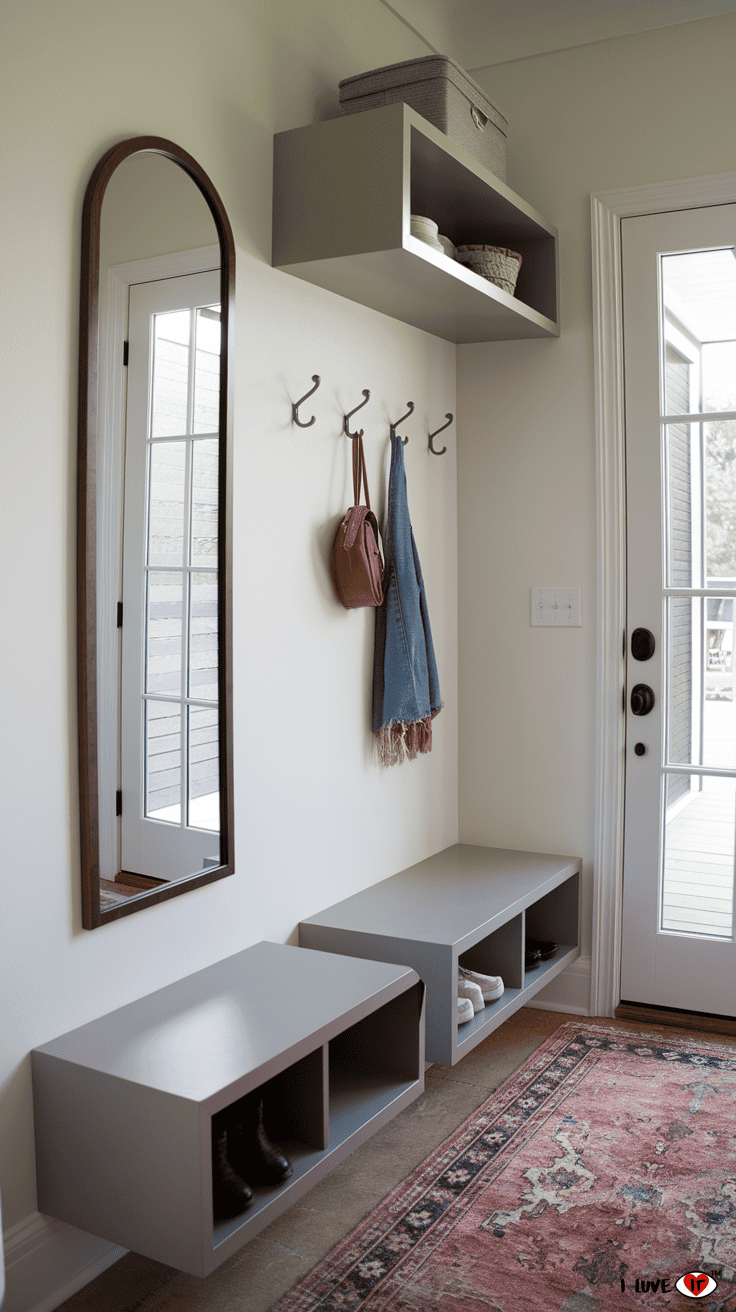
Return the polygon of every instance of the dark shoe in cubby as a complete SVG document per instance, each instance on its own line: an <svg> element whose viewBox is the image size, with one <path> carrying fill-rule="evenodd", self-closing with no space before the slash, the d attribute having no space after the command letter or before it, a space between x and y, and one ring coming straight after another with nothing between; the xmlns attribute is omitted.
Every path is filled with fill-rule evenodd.
<svg viewBox="0 0 736 1312"><path fill-rule="evenodd" d="M530 971L535 969L541 964L541 954L538 949L530 949L527 943L525 947L525 962L524 960L525 971Z"/></svg>
<svg viewBox="0 0 736 1312"><path fill-rule="evenodd" d="M256 1185L274 1185L282 1183L293 1174L293 1168L289 1160L268 1137L263 1126L263 1101L259 1100L257 1106L247 1099L233 1107L233 1117L230 1129L230 1146L229 1155L234 1167Z"/></svg>
<svg viewBox="0 0 736 1312"><path fill-rule="evenodd" d="M215 1221L231 1218L246 1210L253 1202L253 1193L249 1186L233 1168L228 1155L228 1132L224 1130L217 1134L213 1134L212 1151L212 1169L213 1213Z"/></svg>
<svg viewBox="0 0 736 1312"><path fill-rule="evenodd" d="M555 955L558 950L558 944L553 941L544 941L531 938L526 938L526 951L539 951L541 961L549 960Z"/></svg>

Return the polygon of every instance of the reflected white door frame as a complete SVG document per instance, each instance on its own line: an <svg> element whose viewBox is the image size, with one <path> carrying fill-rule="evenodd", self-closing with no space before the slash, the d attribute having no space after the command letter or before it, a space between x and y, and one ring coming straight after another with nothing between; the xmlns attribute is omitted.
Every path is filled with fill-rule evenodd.
<svg viewBox="0 0 736 1312"><path fill-rule="evenodd" d="M626 217L736 202L736 172L599 194L591 196L594 348L597 464L598 557L597 564L597 686L596 803L590 1015L612 1016L620 997L625 739L626 718L622 696L625 680L624 634L626 625L625 437L624 420L621 220Z"/></svg>
<svg viewBox="0 0 736 1312"><path fill-rule="evenodd" d="M218 269L221 258L219 244L109 266L100 313L99 346L100 376L100 429L110 436L98 452L97 493L104 521L110 525L110 532L98 535L97 576L99 581L98 594L106 603L98 606L97 623L98 681L98 728L99 796L113 799L119 786L119 644L116 614L120 579L121 497L125 427L126 370L123 364L123 349L128 333L129 286ZM120 868L119 825L113 804L99 807L100 877L113 879Z"/></svg>

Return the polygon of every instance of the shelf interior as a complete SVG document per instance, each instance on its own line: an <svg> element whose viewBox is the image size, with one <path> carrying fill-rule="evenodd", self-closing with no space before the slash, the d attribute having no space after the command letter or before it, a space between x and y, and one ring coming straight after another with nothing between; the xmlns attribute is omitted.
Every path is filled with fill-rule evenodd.
<svg viewBox="0 0 736 1312"><path fill-rule="evenodd" d="M524 973L525 989L536 985L559 966L563 958L578 951L576 945L570 944L560 944L557 951L553 957L546 961L542 961L538 966Z"/></svg>
<svg viewBox="0 0 736 1312"><path fill-rule="evenodd" d="M521 988L505 988L503 996L495 1001L486 1004L482 1012L475 1013L473 1019L462 1025L457 1026L457 1042L458 1050L466 1042L472 1038L476 1043L479 1030L488 1029L488 1034L492 1031L517 1009L517 1002L522 992Z"/></svg>
<svg viewBox="0 0 736 1312"><path fill-rule="evenodd" d="M417 1040L419 1015L421 1011L422 985L417 984L356 1023L329 1042L329 1143L331 1149L354 1133L357 1129L389 1106L414 1085L420 1077L420 1046Z"/></svg>
<svg viewBox="0 0 736 1312"><path fill-rule="evenodd" d="M272 1186L262 1186L252 1185L253 1195L253 1202L244 1212L232 1218L215 1222L213 1228L213 1244L214 1250L242 1228L260 1228L259 1218L266 1209L277 1204L283 1195L291 1190L306 1175L317 1167L326 1155L324 1151L309 1147L299 1140L285 1139L278 1141L277 1146L287 1156L293 1167L293 1175L280 1184Z"/></svg>
<svg viewBox="0 0 736 1312"><path fill-rule="evenodd" d="M334 1149L396 1101L416 1083L416 1079L402 1079L385 1071L364 1069L358 1076L350 1066L336 1061L331 1061L329 1135L330 1150Z"/></svg>
<svg viewBox="0 0 736 1312"><path fill-rule="evenodd" d="M522 915L518 914L461 954L457 963L461 966L486 975L502 977L505 988L504 995L512 990L518 990L523 986L522 973Z"/></svg>
<svg viewBox="0 0 736 1312"><path fill-rule="evenodd" d="M556 243L554 234L533 212L510 193L503 183L485 170L482 177L451 155L452 143L444 150L417 128L411 127L411 212L424 215L437 222L441 233L451 239L455 245L477 243L494 245L514 250L523 256L514 298L556 323L557 316Z"/></svg>

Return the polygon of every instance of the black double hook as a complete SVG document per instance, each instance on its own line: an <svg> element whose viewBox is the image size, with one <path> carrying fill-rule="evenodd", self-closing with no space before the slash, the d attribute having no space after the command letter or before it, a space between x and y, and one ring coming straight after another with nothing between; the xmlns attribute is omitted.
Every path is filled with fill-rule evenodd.
<svg viewBox="0 0 736 1312"><path fill-rule="evenodd" d="M358 431L351 433L349 429L349 420L357 411L365 406L370 398L370 390L363 389L364 400L344 416L344 421L343 425L345 435L351 438L363 437L363 430Z"/></svg>
<svg viewBox="0 0 736 1312"><path fill-rule="evenodd" d="M401 424L413 413L416 404L411 401L407 401L408 411L399 419L390 425L390 432L392 438L396 436L396 429ZM409 438L401 438L402 444L407 445Z"/></svg>
<svg viewBox="0 0 736 1312"><path fill-rule="evenodd" d="M434 455L443 455L447 450L446 445L440 450L435 449L433 442L433 438L446 429L453 422L453 416L451 412L446 412L446 423L432 433L428 434L428 441L429 449Z"/></svg>
<svg viewBox="0 0 736 1312"><path fill-rule="evenodd" d="M292 421L301 427L309 427L315 423L316 417L314 414L309 421L302 421L299 417L298 412L299 406L315 392L320 384L321 380L319 375L312 375L314 385L300 400L292 404Z"/></svg>

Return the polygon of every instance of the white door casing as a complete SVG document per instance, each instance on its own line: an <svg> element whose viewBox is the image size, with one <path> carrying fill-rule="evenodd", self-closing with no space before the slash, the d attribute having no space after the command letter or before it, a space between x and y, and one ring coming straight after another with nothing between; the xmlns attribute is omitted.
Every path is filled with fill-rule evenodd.
<svg viewBox="0 0 736 1312"><path fill-rule="evenodd" d="M620 998L625 719L622 701L625 673L623 638L626 626L625 455L621 235L621 218L736 202L736 172L597 194L591 197L594 363L596 426L598 545L597 572L597 678L596 801L590 1015L612 1016Z"/></svg>
<svg viewBox="0 0 736 1312"><path fill-rule="evenodd" d="M627 457L628 599L628 687L651 685L657 701L646 717L628 711L621 993L631 1002L736 1015L736 946L733 937L734 786L733 717L723 676L709 669L715 655L725 670L724 629L711 635L718 650L707 654L708 610L724 615L728 583L715 577L704 543L712 540L713 522L705 533L703 484L718 497L718 474L707 451L710 418L718 418L713 388L730 384L733 346L724 375L722 341L732 338L736 295L736 206L721 205L626 219L622 225ZM651 659L638 662L631 652L631 633L639 626L652 630L657 646ZM724 563L732 557L728 537L716 553ZM685 352L698 358L697 368L687 366Z"/></svg>

